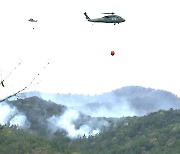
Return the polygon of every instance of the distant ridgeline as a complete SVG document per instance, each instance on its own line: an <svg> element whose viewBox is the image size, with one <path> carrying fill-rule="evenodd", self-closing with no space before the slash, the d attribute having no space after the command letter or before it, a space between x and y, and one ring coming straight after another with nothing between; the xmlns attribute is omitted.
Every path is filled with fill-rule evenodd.
<svg viewBox="0 0 180 154"><path fill-rule="evenodd" d="M95 117L112 117L135 116L140 116L148 114L162 109L163 110L168 110L171 108L176 109L180 109L180 98L173 94L169 92L161 90L155 90L150 88L146 88L138 86L129 86L108 92L101 95L96 95L92 96L88 95L66 94L52 94L36 92L23 93L20 97L25 98L29 97L36 96L45 100L49 101L49 100L67 107L72 107L81 112L84 114Z"/></svg>
<svg viewBox="0 0 180 154"><path fill-rule="evenodd" d="M99 134L99 133L112 127L117 127L120 123L124 117L142 116L161 110L168 110L171 108L176 109L180 109L180 98L173 94L169 92L160 90L155 90L150 88L146 88L135 86L129 86L106 93L99 95L90 96L90 95L62 94L47 94L38 92L34 92L24 93L18 95L19 97L14 98L15 100L8 101L0 104L0 110L4 111L6 109L2 107L5 107L9 110L6 114L2 112L0 123L10 126L14 125L18 125L18 128L50 136L59 133L66 135L71 138L75 138L86 135L86 136Z"/></svg>

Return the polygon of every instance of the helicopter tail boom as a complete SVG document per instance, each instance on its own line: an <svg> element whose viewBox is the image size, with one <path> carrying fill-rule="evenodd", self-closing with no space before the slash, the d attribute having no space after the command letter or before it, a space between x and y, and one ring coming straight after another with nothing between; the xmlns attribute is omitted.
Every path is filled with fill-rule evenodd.
<svg viewBox="0 0 180 154"><path fill-rule="evenodd" d="M86 12L84 14L86 18L86 19L90 20L90 19Z"/></svg>

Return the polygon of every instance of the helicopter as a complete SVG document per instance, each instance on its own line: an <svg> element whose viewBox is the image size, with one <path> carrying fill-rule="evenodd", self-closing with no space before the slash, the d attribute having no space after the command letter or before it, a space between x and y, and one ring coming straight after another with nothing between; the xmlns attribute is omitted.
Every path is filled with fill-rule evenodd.
<svg viewBox="0 0 180 154"><path fill-rule="evenodd" d="M121 17L117 15L116 16L114 12L110 13L101 13L103 14L107 14L107 15L100 18L93 19L89 18L89 17L86 12L84 14L86 18L89 22L95 22L110 23L114 23L115 26L117 22L118 24L122 22L126 22L124 21L126 20Z"/></svg>
<svg viewBox="0 0 180 154"><path fill-rule="evenodd" d="M27 21L33 22L37 22L39 20L35 20L31 18Z"/></svg>

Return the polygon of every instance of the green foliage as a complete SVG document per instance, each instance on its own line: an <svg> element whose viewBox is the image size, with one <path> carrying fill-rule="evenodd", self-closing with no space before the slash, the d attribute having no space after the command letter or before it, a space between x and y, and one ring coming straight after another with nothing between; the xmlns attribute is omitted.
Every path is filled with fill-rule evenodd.
<svg viewBox="0 0 180 154"><path fill-rule="evenodd" d="M130 117L124 119L124 125L121 125L116 128L100 134L92 139L81 139L74 141L74 144L81 149L82 153L103 153L101 154L108 153L133 153L131 154L138 153L136 154L143 153L180 153L180 110L175 110L171 109L168 111L161 111L154 113L149 114L151 115L140 117L134 117L130 118Z"/></svg>
<svg viewBox="0 0 180 154"><path fill-rule="evenodd" d="M37 97L31 97L29 98L23 99L19 99L15 101L11 101L7 102L7 103L16 107L17 107L18 110L25 114L28 120L31 124L29 130L35 133L36 133L47 136L49 132L48 131L47 129L48 127L47 119L53 116L54 115L61 115L66 108L66 107L55 103L50 101L46 101Z"/></svg>
<svg viewBox="0 0 180 154"><path fill-rule="evenodd" d="M8 153L9 154L27 154L31 153L36 154L58 154L62 153L67 154L67 153L80 154L90 154L94 153L103 154L120 154L118 153L127 154L152 154L150 153L157 154L161 153L166 154L170 154L168 153L176 154L180 153L180 110L174 110L172 109L168 111L161 111L154 113L149 114L148 116L138 117L129 117L125 118L121 121L121 125L119 125L103 132L95 136L84 137L72 140L71 140L64 135L59 133L58 132L54 138L48 138L44 136L19 130L15 127L10 128L5 126L0 126L0 153L4 154Z"/></svg>

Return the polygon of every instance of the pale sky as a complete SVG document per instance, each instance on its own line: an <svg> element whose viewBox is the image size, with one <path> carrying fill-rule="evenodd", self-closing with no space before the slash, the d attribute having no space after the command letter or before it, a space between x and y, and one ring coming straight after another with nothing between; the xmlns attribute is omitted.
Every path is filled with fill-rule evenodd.
<svg viewBox="0 0 180 154"><path fill-rule="evenodd" d="M135 85L148 87L170 91L180 96L180 75L179 70L180 62L179 58L180 48L180 17L179 0L83 0L68 0L64 1L58 0L2 0L0 3L0 76L3 80L9 73L13 70L13 72L5 81L6 88L0 87L1 97L12 93L23 88L30 83L37 73L42 72L35 82L29 87L28 91L36 90L53 93L71 93L98 94L120 88L124 86ZM111 24L97 23L93 24L87 21L83 13L86 11L90 18L95 18L103 16L101 12L115 12L127 21L116 25ZM38 23L32 23L28 21L30 18L37 19ZM21 61L22 63L15 71L12 69ZM111 50L115 51L115 57L110 55ZM44 70L43 68L49 62L51 63Z"/></svg>

